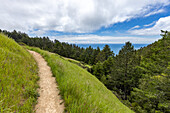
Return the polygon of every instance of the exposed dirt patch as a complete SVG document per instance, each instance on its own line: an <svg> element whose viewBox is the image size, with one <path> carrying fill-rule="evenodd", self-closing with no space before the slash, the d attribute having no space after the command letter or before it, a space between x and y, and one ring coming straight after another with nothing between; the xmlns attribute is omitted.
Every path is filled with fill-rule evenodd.
<svg viewBox="0 0 170 113"><path fill-rule="evenodd" d="M64 104L61 104L63 101L60 96L59 93L59 89L58 91L56 81L54 77L52 77L52 73L50 68L47 64L47 63L40 54L37 53L33 51L28 50L33 56L37 62L38 63L39 71L40 80L39 81L39 85L40 87L38 91L40 95L39 99L38 97L38 102L35 108L36 113L63 113L64 111Z"/></svg>

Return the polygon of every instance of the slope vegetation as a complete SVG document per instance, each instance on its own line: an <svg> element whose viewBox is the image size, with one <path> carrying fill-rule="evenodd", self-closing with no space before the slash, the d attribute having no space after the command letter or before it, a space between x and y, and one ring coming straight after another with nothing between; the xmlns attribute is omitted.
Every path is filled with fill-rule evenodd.
<svg viewBox="0 0 170 113"><path fill-rule="evenodd" d="M132 105L138 113L147 113L145 112L151 113L159 112L160 113L169 113L170 111L170 32L169 32L165 35L163 35L163 38L144 48L137 51L141 54L141 59L140 66L138 66L138 74L142 76L141 77L139 83L139 87L134 89L131 95L132 100Z"/></svg>
<svg viewBox="0 0 170 113"><path fill-rule="evenodd" d="M37 94L36 90L37 86L36 81L38 80L37 71L37 66L31 55L24 49L13 40L2 34L0 34L0 111L1 113L6 112L21 112L19 113L25 112L23 113L33 112L33 106L36 101Z"/></svg>
<svg viewBox="0 0 170 113"><path fill-rule="evenodd" d="M134 113L130 109L121 103L117 97L110 91L94 76L89 73L85 70L75 64L70 62L66 60L62 57L56 54L55 54L35 48L27 47L27 48L35 51L39 53L45 58L52 70L53 76L55 76L63 99L64 99L65 105L67 112L72 113L100 113Z"/></svg>

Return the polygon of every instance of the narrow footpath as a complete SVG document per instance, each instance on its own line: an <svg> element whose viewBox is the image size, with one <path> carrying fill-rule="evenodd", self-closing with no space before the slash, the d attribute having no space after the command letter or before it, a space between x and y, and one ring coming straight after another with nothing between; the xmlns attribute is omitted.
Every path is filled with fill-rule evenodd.
<svg viewBox="0 0 170 113"><path fill-rule="evenodd" d="M52 73L50 68L47 64L47 63L44 59L40 54L33 51L28 50L33 56L35 59L38 65L39 69L39 78L40 76L39 84L40 88L38 90L40 97L38 98L38 102L35 108L36 113L63 113L64 111L64 104L60 104L63 102L59 94L59 90L57 89L57 85L56 81L54 77L52 77Z"/></svg>

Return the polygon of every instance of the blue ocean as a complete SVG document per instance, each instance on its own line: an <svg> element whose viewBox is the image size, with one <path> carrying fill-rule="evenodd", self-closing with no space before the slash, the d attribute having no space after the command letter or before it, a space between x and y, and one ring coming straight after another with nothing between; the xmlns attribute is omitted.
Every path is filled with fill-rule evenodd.
<svg viewBox="0 0 170 113"><path fill-rule="evenodd" d="M80 47L86 48L90 46L95 49L98 47L102 50L103 48L106 44L75 44L78 45ZM108 44L106 45L110 45L109 46L114 53L117 54L118 54L120 49L125 45L123 44ZM144 47L148 45L149 44L133 44L133 45L136 50L142 48L140 47Z"/></svg>

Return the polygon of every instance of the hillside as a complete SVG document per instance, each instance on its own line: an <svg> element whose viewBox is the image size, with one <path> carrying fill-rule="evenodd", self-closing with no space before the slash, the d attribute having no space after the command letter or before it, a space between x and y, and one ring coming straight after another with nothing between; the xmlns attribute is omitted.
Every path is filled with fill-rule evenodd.
<svg viewBox="0 0 170 113"><path fill-rule="evenodd" d="M47 37L40 38L42 37L31 38L27 35L23 33L19 32L7 32L6 34L14 39L20 43L25 43L31 46L39 47L48 51L44 51L37 48L26 47L38 52L46 59L53 72L53 75L56 77L59 87L62 96L65 101L66 109L69 112L132 112L117 99L113 94L113 93L125 104L135 111L141 113L153 113L157 112L164 113L169 113L170 107L170 89L169 91L170 83L170 32L166 31L162 31L163 38L147 46L138 50L135 50L133 44L130 42L126 42L117 55L115 56L113 52L107 44L102 50L98 49L94 49L90 47L85 49L74 45L60 42L56 40L52 41ZM86 68L86 69L94 75L92 75L82 68Z"/></svg>
<svg viewBox="0 0 170 113"><path fill-rule="evenodd" d="M63 98L65 103L66 109L68 112L77 113L88 113L92 112L97 113L95 112L102 113L134 113L129 108L122 104L116 96L110 91L94 76L89 73L85 70L75 64L68 61L56 54L41 50L37 48L26 47L28 48L35 51L39 53L45 58L52 70L53 74L56 78L62 97Z"/></svg>
<svg viewBox="0 0 170 113"><path fill-rule="evenodd" d="M162 39L159 40L145 47L138 50L135 50L131 42L126 42L119 52L119 54L114 57L109 58L103 62L99 62L95 65L93 65L92 70L91 72L111 90L116 94L116 96L123 100L122 101L122 102L138 113L153 113L157 112L162 113L169 113L170 107L170 71L170 32L165 31L165 33L163 30Z"/></svg>
<svg viewBox="0 0 170 113"><path fill-rule="evenodd" d="M52 70L53 74L56 78L57 84L58 82L60 92L64 101L66 107L66 111L71 112L99 112L120 113L134 113L130 109L121 103L114 94L110 91L94 76L89 73L84 69L80 67L76 64L71 62L64 58L56 54L41 50L40 49L27 47L27 48L32 49L40 53L45 58ZM1 72L0 81L0 106L1 112L32 112L35 105L38 94L35 88L38 88L37 81L39 78L37 75L37 65L35 61L31 55L23 48L19 45L12 39L0 33L0 61L2 62L0 65L0 74Z"/></svg>
<svg viewBox="0 0 170 113"><path fill-rule="evenodd" d="M168 34L163 35L163 38L151 44L146 47L139 50L138 51L138 52L141 56L141 61L139 66L138 67L138 73L141 77L139 81L139 86L138 88L134 88L131 95L131 99L133 107L135 107L136 111L141 112L150 112L148 113L162 112L166 113L170 112L170 32L166 33Z"/></svg>
<svg viewBox="0 0 170 113"><path fill-rule="evenodd" d="M24 49L19 45L12 39L10 39L6 36L2 34L0 34L0 111L1 113L6 112L33 112L33 106L36 102L36 98L38 95L36 91L37 86L36 81L38 80L37 71L37 67L36 63L31 55Z"/></svg>

